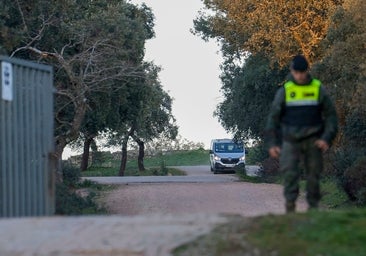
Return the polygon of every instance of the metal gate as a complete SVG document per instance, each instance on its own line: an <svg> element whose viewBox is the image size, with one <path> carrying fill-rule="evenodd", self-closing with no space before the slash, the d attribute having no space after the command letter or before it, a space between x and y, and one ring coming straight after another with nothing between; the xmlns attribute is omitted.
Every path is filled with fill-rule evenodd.
<svg viewBox="0 0 366 256"><path fill-rule="evenodd" d="M0 217L37 216L54 214L55 197L54 192L54 174L50 157L50 153L54 151L53 134L53 72L51 67L13 58L0 57L1 64L0 121Z"/></svg>

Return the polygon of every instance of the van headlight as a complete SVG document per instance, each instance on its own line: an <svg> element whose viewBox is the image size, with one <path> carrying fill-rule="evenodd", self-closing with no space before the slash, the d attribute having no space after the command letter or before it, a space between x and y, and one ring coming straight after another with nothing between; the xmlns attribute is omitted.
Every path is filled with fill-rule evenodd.
<svg viewBox="0 0 366 256"><path fill-rule="evenodd" d="M218 156L214 156L214 160L216 161L220 161L222 159Z"/></svg>
<svg viewBox="0 0 366 256"><path fill-rule="evenodd" d="M242 156L240 159L240 161L245 161L245 156Z"/></svg>

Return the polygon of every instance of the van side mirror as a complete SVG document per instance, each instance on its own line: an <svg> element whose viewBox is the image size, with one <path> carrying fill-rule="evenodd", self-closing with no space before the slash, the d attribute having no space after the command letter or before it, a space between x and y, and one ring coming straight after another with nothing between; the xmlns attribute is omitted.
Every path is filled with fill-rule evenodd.
<svg viewBox="0 0 366 256"><path fill-rule="evenodd" d="M247 154L248 156L249 152L246 148L245 153L246 156Z"/></svg>
<svg viewBox="0 0 366 256"><path fill-rule="evenodd" d="M209 154L214 154L213 150L211 150L210 149Z"/></svg>

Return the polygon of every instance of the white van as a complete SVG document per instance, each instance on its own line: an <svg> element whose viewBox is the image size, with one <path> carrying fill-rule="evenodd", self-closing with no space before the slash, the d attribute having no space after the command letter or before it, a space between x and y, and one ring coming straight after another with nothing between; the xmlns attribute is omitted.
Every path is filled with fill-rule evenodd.
<svg viewBox="0 0 366 256"><path fill-rule="evenodd" d="M210 150L210 157L211 171L215 174L222 172L230 171L230 172L239 170L245 172L245 159L246 153L245 148L243 143L234 142L233 140L229 139L216 139L212 140Z"/></svg>

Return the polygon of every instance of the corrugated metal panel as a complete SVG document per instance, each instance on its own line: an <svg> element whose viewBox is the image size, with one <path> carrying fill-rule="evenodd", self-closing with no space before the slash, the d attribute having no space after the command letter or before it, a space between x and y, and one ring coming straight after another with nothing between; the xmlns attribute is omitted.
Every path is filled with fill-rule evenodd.
<svg viewBox="0 0 366 256"><path fill-rule="evenodd" d="M2 90L0 89L0 184L0 217L37 216L54 214L55 197L54 192L54 175L50 155L54 151L53 134L53 72L51 67L17 59L10 59L6 57L0 57L1 64L10 62L13 72L13 101L3 100Z"/></svg>

